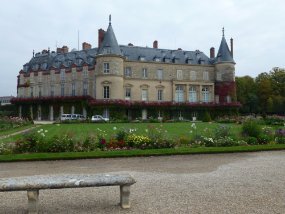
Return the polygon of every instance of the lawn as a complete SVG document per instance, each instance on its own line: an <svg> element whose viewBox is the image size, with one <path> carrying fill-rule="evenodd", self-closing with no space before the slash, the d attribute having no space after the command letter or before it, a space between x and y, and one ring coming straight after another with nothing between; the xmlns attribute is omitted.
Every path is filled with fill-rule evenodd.
<svg viewBox="0 0 285 214"><path fill-rule="evenodd" d="M189 139L196 134L202 134L206 136L211 136L215 128L222 125L231 127L231 131L234 135L238 136L241 130L241 125L235 124L206 123L198 122L194 123L190 122L180 122L176 123L101 123L61 124L55 124L43 125L40 127L35 129L35 131L42 129L45 131L45 135L48 139L55 135L67 134L79 138L83 138L89 135L95 135L100 132L104 131L107 139L114 135L118 130L122 129L131 130L137 134L146 134L146 132L152 129L157 128L161 129L167 137L167 138L172 139L184 138ZM11 142L21 137L21 135L18 135L2 140L2 142ZM192 126L195 124L196 129Z"/></svg>

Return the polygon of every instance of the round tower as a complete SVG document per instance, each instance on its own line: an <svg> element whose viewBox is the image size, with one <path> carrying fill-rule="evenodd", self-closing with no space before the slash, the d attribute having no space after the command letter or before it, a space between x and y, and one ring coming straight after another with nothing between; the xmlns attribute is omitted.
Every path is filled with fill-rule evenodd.
<svg viewBox="0 0 285 214"><path fill-rule="evenodd" d="M223 34L220 46L215 61L215 98L216 102L221 103L228 103L235 102L236 100L236 95L235 74L235 64L236 64L233 58L233 48L230 51L225 38L224 35L224 28L223 30ZM231 47L233 47L233 40L231 38Z"/></svg>
<svg viewBox="0 0 285 214"><path fill-rule="evenodd" d="M100 35L103 39L102 43L99 44L98 51L96 58L95 79L96 77L96 99L124 99L124 95L123 86L124 81L123 77L124 73L124 58L117 41L111 24L111 15L109 18L109 25L107 30L104 34Z"/></svg>

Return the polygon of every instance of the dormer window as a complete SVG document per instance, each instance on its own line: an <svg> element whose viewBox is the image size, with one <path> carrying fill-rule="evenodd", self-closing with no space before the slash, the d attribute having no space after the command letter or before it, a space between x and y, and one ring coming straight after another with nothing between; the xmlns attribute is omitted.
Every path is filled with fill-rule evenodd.
<svg viewBox="0 0 285 214"><path fill-rule="evenodd" d="M43 70L46 70L47 68L47 63L43 63L41 66L42 71Z"/></svg>
<svg viewBox="0 0 285 214"><path fill-rule="evenodd" d="M154 61L156 62L160 62L160 58L158 57L154 57Z"/></svg>
<svg viewBox="0 0 285 214"><path fill-rule="evenodd" d="M32 67L34 71L38 70L39 66L38 64L34 64Z"/></svg>
<svg viewBox="0 0 285 214"><path fill-rule="evenodd" d="M81 64L83 60L81 58L77 58L76 61L77 64Z"/></svg>
<svg viewBox="0 0 285 214"><path fill-rule="evenodd" d="M188 64L192 64L192 59L188 58L187 60L186 58L186 63Z"/></svg>
<svg viewBox="0 0 285 214"><path fill-rule="evenodd" d="M145 61L145 57L144 56L140 56L139 59L141 61Z"/></svg>
<svg viewBox="0 0 285 214"><path fill-rule="evenodd" d="M164 62L169 63L170 63L170 59L168 58L164 58Z"/></svg>

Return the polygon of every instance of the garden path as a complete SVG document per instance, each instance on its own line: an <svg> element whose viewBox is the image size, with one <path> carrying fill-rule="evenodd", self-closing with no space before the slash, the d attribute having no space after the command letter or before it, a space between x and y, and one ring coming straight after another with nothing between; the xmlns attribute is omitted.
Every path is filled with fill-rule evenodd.
<svg viewBox="0 0 285 214"><path fill-rule="evenodd" d="M120 158L75 160L55 161L0 163L0 177L24 176L40 174L81 173L107 173L129 172L138 182L131 187L131 210L122 210L118 205L119 188L115 187L51 190L45 190L40 192L40 213L130 213L171 213L230 214L249 213L265 214L272 213L285 213L285 151L271 151L269 152L260 152L225 154L192 155L176 156ZM26 192L14 192L0 193L0 213L23 213L27 206Z"/></svg>
<svg viewBox="0 0 285 214"><path fill-rule="evenodd" d="M36 126L26 129L19 131L9 134L1 136L0 135L0 140L3 139L13 136L26 132L32 130L41 126L42 125L36 125Z"/></svg>

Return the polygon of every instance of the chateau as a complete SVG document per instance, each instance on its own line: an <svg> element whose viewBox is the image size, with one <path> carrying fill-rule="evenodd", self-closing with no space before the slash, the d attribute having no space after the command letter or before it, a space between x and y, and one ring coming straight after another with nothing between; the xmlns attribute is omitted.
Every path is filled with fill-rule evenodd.
<svg viewBox="0 0 285 214"><path fill-rule="evenodd" d="M35 54L29 62L24 65L18 76L17 89L17 97L11 101L17 105L20 117L29 117L36 120L57 120L61 114L72 113L82 114L89 117L95 114L100 114L113 119L157 118L162 119L192 119L192 117L201 117L206 111L213 116L234 113L240 105L236 102L235 79L235 62L233 58L233 42L231 38L231 50L228 46L223 33L219 49L216 56L213 46L210 50L210 58L199 50L193 51L186 51L180 48L173 50L158 48L158 41L153 41L153 47L141 47L131 44L119 46L113 30L110 16L108 30L98 29L98 47L94 48L85 41L82 45L82 50L70 50L66 45L54 51L46 50Z"/></svg>

